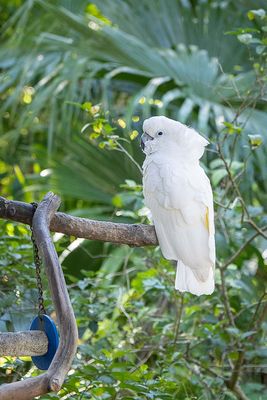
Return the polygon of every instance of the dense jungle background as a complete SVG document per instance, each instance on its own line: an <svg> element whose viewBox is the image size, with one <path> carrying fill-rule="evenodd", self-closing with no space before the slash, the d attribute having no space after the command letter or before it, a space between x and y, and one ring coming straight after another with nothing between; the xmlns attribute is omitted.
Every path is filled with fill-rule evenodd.
<svg viewBox="0 0 267 400"><path fill-rule="evenodd" d="M172 263L162 258L159 247L135 248L85 240L54 233L54 240L64 270L78 325L80 339L77 357L60 394L44 395L42 399L108 399L201 400L218 399L267 400L267 353L266 340L267 318L267 115L266 92L267 28L266 1L256 0L115 0L77 1L63 0L1 0L0 5L0 186L1 196L26 202L39 201L49 189L62 197L61 210L73 215L100 220L133 223L151 223L143 203L141 167L144 157L138 144L143 120L152 115L165 115L192 126L209 139L210 143L202 162L214 189L217 255L216 290L212 296L181 295L174 290L175 271ZM37 293L29 227L1 219L0 256L0 331L27 330L37 311ZM40 373L27 357L18 359L2 357L0 361L0 383L11 382ZM55 317L44 276L46 306L50 314Z"/></svg>

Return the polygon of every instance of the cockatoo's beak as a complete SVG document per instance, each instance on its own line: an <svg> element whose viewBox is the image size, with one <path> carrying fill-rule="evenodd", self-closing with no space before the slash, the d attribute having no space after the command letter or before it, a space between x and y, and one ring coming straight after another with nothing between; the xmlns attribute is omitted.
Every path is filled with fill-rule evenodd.
<svg viewBox="0 0 267 400"><path fill-rule="evenodd" d="M141 147L144 152L146 142L154 139L153 137L148 134L144 132L141 137Z"/></svg>

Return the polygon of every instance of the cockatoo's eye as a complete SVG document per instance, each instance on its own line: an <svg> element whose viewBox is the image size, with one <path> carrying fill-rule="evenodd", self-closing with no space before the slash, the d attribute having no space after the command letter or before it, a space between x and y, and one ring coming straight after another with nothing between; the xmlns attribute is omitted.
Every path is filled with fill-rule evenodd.
<svg viewBox="0 0 267 400"><path fill-rule="evenodd" d="M159 136L163 135L163 132L162 131L158 132L157 136L158 135Z"/></svg>

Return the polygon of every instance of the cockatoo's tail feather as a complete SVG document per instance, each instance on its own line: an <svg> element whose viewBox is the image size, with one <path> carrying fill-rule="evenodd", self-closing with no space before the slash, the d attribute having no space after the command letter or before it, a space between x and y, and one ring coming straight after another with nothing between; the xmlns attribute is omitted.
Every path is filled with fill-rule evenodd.
<svg viewBox="0 0 267 400"><path fill-rule="evenodd" d="M198 280L192 270L188 266L184 265L182 261L178 260L177 263L177 267L175 285L175 289L184 292L189 292L198 296L203 294L210 295L214 290L214 272L211 267L209 271L208 279L205 281Z"/></svg>

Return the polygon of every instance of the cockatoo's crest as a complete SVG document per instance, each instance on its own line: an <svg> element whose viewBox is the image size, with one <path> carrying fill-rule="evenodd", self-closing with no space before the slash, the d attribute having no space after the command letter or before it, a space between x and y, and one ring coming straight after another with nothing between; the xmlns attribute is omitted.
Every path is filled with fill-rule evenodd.
<svg viewBox="0 0 267 400"><path fill-rule="evenodd" d="M204 147L210 143L203 137L194 130L179 122L168 118L164 116L155 116L144 121L143 126L143 132L153 139L146 142L145 153L148 155L157 151L163 150L164 152L168 150L176 151L178 155L185 155L189 159L197 159L201 158L204 152Z"/></svg>

